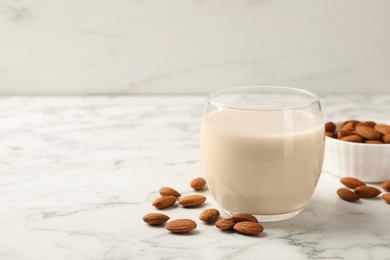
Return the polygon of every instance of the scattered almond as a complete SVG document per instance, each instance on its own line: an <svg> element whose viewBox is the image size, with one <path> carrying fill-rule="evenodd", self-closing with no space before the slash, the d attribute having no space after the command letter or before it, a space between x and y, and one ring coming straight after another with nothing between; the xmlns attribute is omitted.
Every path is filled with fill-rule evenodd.
<svg viewBox="0 0 390 260"><path fill-rule="evenodd" d="M202 204L206 201L206 197L205 197L201 195L187 195L189 196L185 196L181 198L180 198L178 202L184 207L194 207L198 206Z"/></svg>
<svg viewBox="0 0 390 260"><path fill-rule="evenodd" d="M350 135L346 136L339 139L343 141L352 142L361 143L363 140L361 136L357 135Z"/></svg>
<svg viewBox="0 0 390 260"><path fill-rule="evenodd" d="M381 192L380 190L374 187L368 186L360 186L356 188L355 189L355 193L361 198L373 198L379 195Z"/></svg>
<svg viewBox="0 0 390 260"><path fill-rule="evenodd" d="M382 195L382 199L386 201L389 205L390 203L390 193L385 193L387 194Z"/></svg>
<svg viewBox="0 0 390 260"><path fill-rule="evenodd" d="M208 223L212 223L218 220L219 216L220 216L220 212L216 209L212 208L204 210L201 214L200 213L199 219L203 221Z"/></svg>
<svg viewBox="0 0 390 260"><path fill-rule="evenodd" d="M390 180L389 180L387 181L386 181L380 184L382 185L380 185L385 191L390 192Z"/></svg>
<svg viewBox="0 0 390 260"><path fill-rule="evenodd" d="M328 122L326 123L325 124L325 132L329 132L333 134L334 133L336 129L336 125L332 122Z"/></svg>
<svg viewBox="0 0 390 260"><path fill-rule="evenodd" d="M159 225L164 223L168 221L170 217L164 214L158 213L148 213L150 214L146 214L143 218L143 221L150 225Z"/></svg>
<svg viewBox="0 0 390 260"><path fill-rule="evenodd" d="M237 222L249 221L250 222L258 223L258 221L256 217L250 214L237 213L232 215L232 219L236 221Z"/></svg>
<svg viewBox="0 0 390 260"><path fill-rule="evenodd" d="M369 140L380 140L382 135L381 134L381 133L373 128L366 126L357 126L355 129L356 133L362 137Z"/></svg>
<svg viewBox="0 0 390 260"><path fill-rule="evenodd" d="M168 187L162 187L159 191L160 195L163 196L170 196L179 197L182 195L179 192L172 188Z"/></svg>
<svg viewBox="0 0 390 260"><path fill-rule="evenodd" d="M390 127L389 125L381 124L376 124L374 127L374 129L378 131L383 135L385 135L390 134Z"/></svg>
<svg viewBox="0 0 390 260"><path fill-rule="evenodd" d="M194 179L190 182L190 185L193 189L197 191L203 189L203 188L206 184L206 180L203 178L199 177Z"/></svg>
<svg viewBox="0 0 390 260"><path fill-rule="evenodd" d="M162 209L170 207L174 205L177 199L175 196L163 196L157 199L151 204L158 209Z"/></svg>
<svg viewBox="0 0 390 260"><path fill-rule="evenodd" d="M261 224L249 221L242 221L244 222L239 222L234 225L233 228L236 231L243 234L250 235L256 235L262 232L264 228L263 227Z"/></svg>
<svg viewBox="0 0 390 260"><path fill-rule="evenodd" d="M366 184L360 180L356 178L350 177L345 177L340 179L340 182L349 188L355 189L357 187L361 186L365 186Z"/></svg>
<svg viewBox="0 0 390 260"><path fill-rule="evenodd" d="M173 233L185 233L190 232L196 228L197 226L196 222L190 219L177 219L169 222L164 226L166 227L164 228Z"/></svg>
<svg viewBox="0 0 390 260"><path fill-rule="evenodd" d="M218 220L216 223L216 227L219 229L224 231L232 229L233 227L237 222L231 218L225 218Z"/></svg>
<svg viewBox="0 0 390 260"><path fill-rule="evenodd" d="M340 198L346 201L353 202L359 200L359 196L357 194L350 190L346 188L341 188L337 190L337 193Z"/></svg>

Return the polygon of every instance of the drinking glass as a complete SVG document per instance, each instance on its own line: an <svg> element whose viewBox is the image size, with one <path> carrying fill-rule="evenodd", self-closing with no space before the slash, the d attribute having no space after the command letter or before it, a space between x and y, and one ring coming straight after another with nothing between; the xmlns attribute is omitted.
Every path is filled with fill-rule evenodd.
<svg viewBox="0 0 390 260"><path fill-rule="evenodd" d="M240 213L248 213L256 216L261 221L277 221L290 218L300 213L310 200L317 184L321 171L324 152L324 127L320 102L316 95L304 90L285 87L263 86L248 86L219 90L209 95L203 113L200 137L200 153L202 169L213 197L222 209L229 214Z"/></svg>

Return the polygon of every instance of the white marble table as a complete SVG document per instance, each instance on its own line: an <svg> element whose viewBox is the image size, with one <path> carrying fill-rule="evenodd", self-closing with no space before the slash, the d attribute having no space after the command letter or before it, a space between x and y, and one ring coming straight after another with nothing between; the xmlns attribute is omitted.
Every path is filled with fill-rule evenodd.
<svg viewBox="0 0 390 260"><path fill-rule="evenodd" d="M6 97L0 98L0 259L22 260L27 259L188 259L390 259L390 206L379 199L365 200L358 204L352 204L340 200L335 193L340 186L338 179L324 172L321 177L312 201L300 215L287 221L275 223L264 223L265 231L260 237L250 237L232 233L224 233L211 226L198 222L198 229L190 235L172 235L162 228L148 226L141 220L144 214L156 211L151 205L152 200L158 196L157 191L163 185L174 187L186 194L192 193L187 183L193 178L201 175L198 159L198 131L204 96L169 96L135 97ZM349 96L328 95L322 96L325 118L336 120L362 116L366 118L390 118L390 96ZM181 217L196 218L202 208L187 209L177 208L165 211L172 219ZM208 199L205 207L217 207L208 191L204 191Z"/></svg>

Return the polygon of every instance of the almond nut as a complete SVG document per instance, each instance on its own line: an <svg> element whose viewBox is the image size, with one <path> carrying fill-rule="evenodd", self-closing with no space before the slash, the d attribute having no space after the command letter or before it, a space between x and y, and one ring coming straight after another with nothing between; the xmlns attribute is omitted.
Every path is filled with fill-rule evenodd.
<svg viewBox="0 0 390 260"><path fill-rule="evenodd" d="M205 222L210 223L217 221L220 215L220 212L216 209L212 208L204 210L201 214L200 213L199 219Z"/></svg>
<svg viewBox="0 0 390 260"><path fill-rule="evenodd" d="M390 134L386 134L388 135L384 135L382 138L383 142L387 144L389 144L390 142Z"/></svg>
<svg viewBox="0 0 390 260"><path fill-rule="evenodd" d="M381 183L380 187L381 186L385 191L390 192L390 180L388 180L382 183Z"/></svg>
<svg viewBox="0 0 390 260"><path fill-rule="evenodd" d="M197 226L196 222L190 219L177 219L169 222L164 226L166 227L164 228L173 233L186 233L191 231L195 229Z"/></svg>
<svg viewBox="0 0 390 260"><path fill-rule="evenodd" d="M357 125L357 124L361 122L357 120L348 120L344 122L343 125L343 126L349 123L352 123L353 126Z"/></svg>
<svg viewBox="0 0 390 260"><path fill-rule="evenodd" d="M346 188L341 188L337 190L337 193L340 198L346 201L353 202L359 200L359 196L357 194L350 190Z"/></svg>
<svg viewBox="0 0 390 260"><path fill-rule="evenodd" d="M170 217L164 214L158 213L148 213L150 214L146 214L143 218L143 221L150 225L159 225L164 223L168 221Z"/></svg>
<svg viewBox="0 0 390 260"><path fill-rule="evenodd" d="M341 129L342 131L353 132L355 129L354 124L351 122L347 122L347 123L343 125Z"/></svg>
<svg viewBox="0 0 390 260"><path fill-rule="evenodd" d="M383 135L385 135L390 134L390 126L388 125L382 124L378 124L374 126L374 129L378 131Z"/></svg>
<svg viewBox="0 0 390 260"><path fill-rule="evenodd" d="M374 187L368 186L360 186L355 189L355 193L361 198L373 198L379 195L381 192L380 190Z"/></svg>
<svg viewBox="0 0 390 260"><path fill-rule="evenodd" d="M355 127L360 126L366 126L371 128L375 128L373 127L377 124L375 122L371 121L363 121L365 122L361 122L355 125L357 126Z"/></svg>
<svg viewBox="0 0 390 260"><path fill-rule="evenodd" d="M338 131L337 134L337 138L340 139L341 139L347 136L354 135L354 133L352 132L346 131L340 130L342 131Z"/></svg>
<svg viewBox="0 0 390 260"><path fill-rule="evenodd" d="M181 198L180 198L178 202L184 207L194 207L198 206L202 204L206 201L206 197L205 197L201 195L187 195L189 196L185 196Z"/></svg>
<svg viewBox="0 0 390 260"><path fill-rule="evenodd" d="M233 227L237 222L231 218L225 218L218 220L216 223L216 227L219 229L224 231L232 229Z"/></svg>
<svg viewBox="0 0 390 260"><path fill-rule="evenodd" d="M258 223L258 221L256 217L250 214L238 213L232 215L232 219L236 221L237 222L249 221L250 222Z"/></svg>
<svg viewBox="0 0 390 260"><path fill-rule="evenodd" d="M350 135L346 136L340 139L340 140L344 141L351 142L361 143L363 140L361 136L357 135Z"/></svg>
<svg viewBox="0 0 390 260"><path fill-rule="evenodd" d="M163 196L170 196L179 197L182 195L179 192L172 188L168 187L162 187L159 191L160 195Z"/></svg>
<svg viewBox="0 0 390 260"><path fill-rule="evenodd" d="M334 138L334 136L333 132L327 132L329 131L325 132L325 136L332 138Z"/></svg>
<svg viewBox="0 0 390 260"><path fill-rule="evenodd" d="M390 193L385 193L387 194L382 195L382 199L386 201L389 205L390 203Z"/></svg>
<svg viewBox="0 0 390 260"><path fill-rule="evenodd" d="M177 199L175 196L163 196L157 199L151 204L158 209L162 209L170 207L174 205Z"/></svg>
<svg viewBox="0 0 390 260"><path fill-rule="evenodd" d="M349 188L355 189L357 187L361 186L365 186L366 184L360 180L356 178L350 177L345 177L340 179L340 182Z"/></svg>
<svg viewBox="0 0 390 260"><path fill-rule="evenodd" d="M256 235L262 232L264 228L263 227L261 224L253 222L247 221L242 221L244 222L239 222L234 225L233 228L236 231L243 234L250 235Z"/></svg>
<svg viewBox="0 0 390 260"><path fill-rule="evenodd" d="M366 139L371 140L380 140L381 138L381 133L373 128L366 126L357 126L355 130L357 134Z"/></svg>
<svg viewBox="0 0 390 260"><path fill-rule="evenodd" d="M336 129L336 125L332 122L328 122L326 123L325 124L325 132L329 132L333 134L334 133Z"/></svg>
<svg viewBox="0 0 390 260"><path fill-rule="evenodd" d="M199 177L194 179L190 182L190 185L193 189L197 191L202 189L206 184L206 180L203 178Z"/></svg>
<svg viewBox="0 0 390 260"><path fill-rule="evenodd" d="M370 144L383 144L383 142L378 140L367 140L363 143Z"/></svg>

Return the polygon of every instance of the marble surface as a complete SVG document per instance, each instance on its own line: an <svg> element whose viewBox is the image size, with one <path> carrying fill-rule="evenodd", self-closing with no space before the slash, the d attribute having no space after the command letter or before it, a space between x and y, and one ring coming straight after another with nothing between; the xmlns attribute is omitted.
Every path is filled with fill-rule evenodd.
<svg viewBox="0 0 390 260"><path fill-rule="evenodd" d="M224 233L211 226L198 222L198 229L189 235L171 235L164 228L147 226L141 219L144 214L157 211L150 205L161 186L171 186L186 194L192 193L187 183L193 178L201 175L198 159L198 135L200 119L204 100L204 96L157 96L153 97L131 96L114 97L103 96L95 97L0 97L0 206L0 258L5 260L50 259L103 259L107 260L128 259L390 259L390 206L379 199L366 200L356 204L347 203L339 199L335 193L340 186L338 179L323 171L311 203L301 214L289 220L275 223L264 223L265 232L256 238L232 233ZM372 96L352 96L328 95L321 97L326 119L337 120L360 116L371 118L390 118L390 95ZM186 217L196 219L202 208L188 209L178 207L164 211L173 219ZM201 193L208 198L205 207L218 207L207 190Z"/></svg>
<svg viewBox="0 0 390 260"><path fill-rule="evenodd" d="M315 0L282 1L278 0L243 0L239 1L213 0L169 0L159 1L123 0L0 0L0 94L102 94L207 93L222 86L229 87L241 85L285 85L303 88L320 93L342 92L347 93L389 93L390 41L389 17L390 0Z"/></svg>

